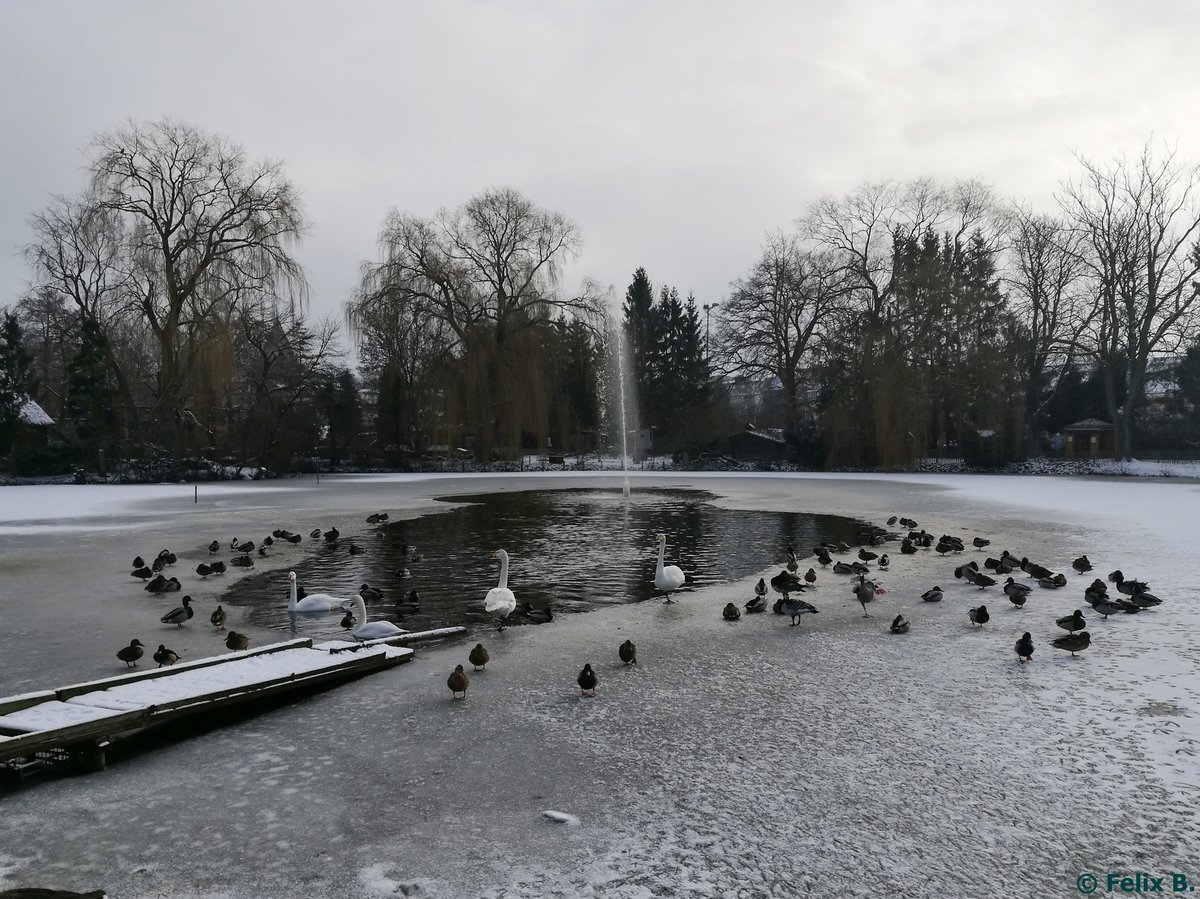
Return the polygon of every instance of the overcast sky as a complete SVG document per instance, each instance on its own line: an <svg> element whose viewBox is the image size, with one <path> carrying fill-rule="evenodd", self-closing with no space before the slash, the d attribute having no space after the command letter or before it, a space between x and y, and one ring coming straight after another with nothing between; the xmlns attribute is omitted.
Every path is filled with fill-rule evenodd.
<svg viewBox="0 0 1200 899"><path fill-rule="evenodd" d="M1005 195L1050 208L1056 185L1075 170L1074 153L1105 160L1154 136L1177 145L1182 157L1200 160L1199 4L1094 0L1018 2L695 2L599 0L439 2L169 2L1 0L0 28L0 306L14 302L29 277L18 250L29 238L27 219L53 195L80 190L90 138L129 121L172 117L240 142L252 155L279 158L303 195L311 227L299 252L311 282L313 312L339 315L363 261L376 256L376 237L389 207L427 216L491 186L509 186L576 221L585 236L584 254L567 272L572 284L589 275L623 293L636 266L704 302L720 301L757 255L765 231L790 225L817 196L845 193L865 179L979 176Z"/></svg>

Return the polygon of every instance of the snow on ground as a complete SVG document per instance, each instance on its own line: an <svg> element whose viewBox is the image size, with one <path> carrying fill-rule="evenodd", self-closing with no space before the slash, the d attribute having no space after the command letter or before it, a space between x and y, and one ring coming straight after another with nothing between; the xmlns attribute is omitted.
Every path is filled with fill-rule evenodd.
<svg viewBox="0 0 1200 899"><path fill-rule="evenodd" d="M101 774L39 783L1 799L6 829L0 885L105 886L113 896L374 896L512 897L1073 895L1082 872L1195 873L1200 837L1200 657L1190 637L1200 625L1190 561L1199 487L1181 482L964 476L688 476L631 477L631 481L707 488L735 507L858 514L881 524L890 514L911 515L929 532L991 537L987 553L899 555L867 620L843 580L823 570L809 598L821 611L794 628L770 613L727 623L719 615L725 602L748 600L759 571L734 584L686 594L676 606L649 603L557 618L551 625L472 634L460 643L420 650L411 664L120 762ZM90 652L91 631L63 634L59 592L89 574L90 556L41 576L52 596L9 595L23 615L0 660L0 676L55 686L57 670L109 665L139 602L121 598L118 575L90 579L109 612L102 651ZM531 478L345 479L335 492L296 491L285 502L348 526L371 508L423 508L428 495L572 484L571 476ZM1004 548L1070 574L1067 589L1035 591L1020 611L994 588L981 591L953 578L954 566ZM1117 567L1148 582L1165 603L1155 611L1098 620L1082 600L1083 585ZM65 534L4 544L4 583L30 584L29 560L54 558L73 537ZM1075 659L1050 647L1056 619L1079 606L1087 615L1093 646ZM216 510L222 527L254 532L279 512L251 493ZM491 650L488 670L472 673L466 702L451 702L444 679L479 639ZM177 543L216 518L171 518L140 542ZM127 532L111 532L87 551L120 569L134 544ZM573 678L586 661L601 677L596 699L581 697ZM1012 644L1027 629L1035 639L1034 662L1019 664ZM30 655L29 641L74 648L70 657ZM638 644L638 665L623 667L615 650L626 637ZM972 628L966 610L984 601L993 613L988 626ZM1097 567L1090 576L1070 573L1070 560L1085 552ZM912 622L912 633L892 636L886 625L900 611ZM936 582L946 590L943 603L923 604L918 595ZM544 817L547 808L579 820L565 828Z"/></svg>

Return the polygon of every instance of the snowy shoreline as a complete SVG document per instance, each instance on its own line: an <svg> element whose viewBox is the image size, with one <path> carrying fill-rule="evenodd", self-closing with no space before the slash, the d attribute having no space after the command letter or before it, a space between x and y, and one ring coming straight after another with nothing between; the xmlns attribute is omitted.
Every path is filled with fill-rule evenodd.
<svg viewBox="0 0 1200 899"><path fill-rule="evenodd" d="M724 602L749 598L756 571L735 584L686 594L681 603L608 608L541 627L479 634L493 655L463 703L450 703L444 678L477 639L420 651L410 665L120 763L101 775L45 782L0 798L10 837L0 849L0 888L21 884L109 890L111 896L744 896L843 895L960 896L1072 892L1081 871L1191 872L1196 864L1200 679L1190 635L1199 623L1187 561L1198 487L1185 482L997 476L632 473L631 482L709 489L732 507L830 512L882 522L889 514L910 514L929 531L981 535L1059 570L1087 551L1101 576L1116 567L1148 580L1166 604L1154 612L1089 623L1094 647L1074 660L1050 648L1054 618L1082 605L1083 575L1061 591L1036 591L1021 612L993 588L982 593L953 579L953 558L894 556L874 618L864 620L843 579L824 572L810 600L822 611L794 629L770 613L729 624L719 617ZM119 501L80 499L63 511L43 496L22 519L7 502L0 514L0 583L14 623L0 660L3 683L49 685L104 666L147 599L129 595L125 558L160 542L192 557L208 534L255 533L280 517L357 527L365 510L411 516L436 507L432 496L619 482L619 476L542 475L347 476L279 491L277 482L201 485L198 505L177 486ZM573 677L586 660L601 674L597 700L580 699ZM1011 645L1023 629L1035 634L1034 662L1018 664ZM970 628L965 609L983 601L994 617L982 631ZM615 649L628 636L638 644L638 668L621 667ZM892 636L885 625L899 611L914 623L910 635ZM935 581L946 589L946 600L931 608L918 595ZM213 641L199 629L179 645L200 653ZM566 828L542 817L550 809L580 819ZM205 606L233 586L205 583Z"/></svg>

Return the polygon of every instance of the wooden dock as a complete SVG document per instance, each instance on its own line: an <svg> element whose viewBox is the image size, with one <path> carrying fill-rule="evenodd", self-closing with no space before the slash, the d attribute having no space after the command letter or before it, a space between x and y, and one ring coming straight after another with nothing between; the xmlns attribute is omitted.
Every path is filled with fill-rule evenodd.
<svg viewBox="0 0 1200 899"><path fill-rule="evenodd" d="M80 772L105 768L105 748L113 741L192 716L207 714L251 701L315 691L337 682L373 673L411 660L414 650L400 644L461 634L465 629L459 626L363 642L334 640L314 645L310 639L298 639L149 670L140 671L55 689L0 698L0 773L19 776L32 768L66 762Z"/></svg>

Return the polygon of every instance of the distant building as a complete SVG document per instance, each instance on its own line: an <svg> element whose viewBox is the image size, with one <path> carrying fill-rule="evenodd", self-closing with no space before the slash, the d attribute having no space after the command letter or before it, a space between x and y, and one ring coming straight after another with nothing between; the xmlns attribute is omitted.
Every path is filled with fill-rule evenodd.
<svg viewBox="0 0 1200 899"><path fill-rule="evenodd" d="M791 461L792 452L784 440L782 430L770 429L759 430L752 423L748 423L743 429L718 440L710 442L699 448L701 459L706 455L718 456L741 463L774 463Z"/></svg>
<svg viewBox="0 0 1200 899"><path fill-rule="evenodd" d="M1063 450L1065 458L1113 458L1115 454L1115 430L1112 424L1093 418L1089 418L1063 428L1064 442Z"/></svg>
<svg viewBox="0 0 1200 899"><path fill-rule="evenodd" d="M19 414L21 425L17 438L17 447L24 449L44 448L48 445L50 430L56 424L35 400L28 399L24 404Z"/></svg>

